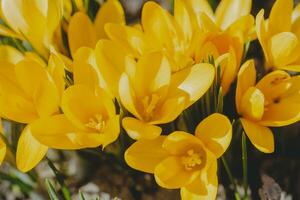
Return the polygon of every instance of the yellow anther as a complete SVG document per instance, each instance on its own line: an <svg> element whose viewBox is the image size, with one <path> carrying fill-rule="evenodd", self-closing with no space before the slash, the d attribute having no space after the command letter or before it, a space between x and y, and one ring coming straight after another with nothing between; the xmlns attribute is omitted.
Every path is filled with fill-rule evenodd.
<svg viewBox="0 0 300 200"><path fill-rule="evenodd" d="M97 114L95 115L89 119L88 123L84 124L86 125L86 127L97 130L98 132L102 132L105 127L106 123L105 125L105 121L102 116L103 115Z"/></svg>
<svg viewBox="0 0 300 200"><path fill-rule="evenodd" d="M184 166L186 170L192 170L194 167L199 166L200 166L202 162L202 158L200 154L195 152L191 149L192 150L187 151L187 156L182 156L182 163Z"/></svg>

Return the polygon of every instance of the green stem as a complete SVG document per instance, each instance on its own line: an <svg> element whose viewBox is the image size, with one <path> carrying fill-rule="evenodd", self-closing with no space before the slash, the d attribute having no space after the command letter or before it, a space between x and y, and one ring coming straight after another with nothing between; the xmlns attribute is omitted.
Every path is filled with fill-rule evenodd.
<svg viewBox="0 0 300 200"><path fill-rule="evenodd" d="M56 178L61 187L62 192L65 199L66 200L71 200L71 196L69 191L65 184L63 176L60 172L55 166L50 159L46 157L49 166L55 175Z"/></svg>
<svg viewBox="0 0 300 200"><path fill-rule="evenodd" d="M237 200L241 200L240 196L237 190L237 186L233 178L233 176L231 172L227 162L225 158L224 157L223 155L221 158L221 159L227 174L230 181L233 186L235 199Z"/></svg>
<svg viewBox="0 0 300 200"><path fill-rule="evenodd" d="M243 174L243 180L244 194L244 198L242 199L247 200L248 198L248 177L247 160L247 149L246 136L244 132L242 134L242 158Z"/></svg>

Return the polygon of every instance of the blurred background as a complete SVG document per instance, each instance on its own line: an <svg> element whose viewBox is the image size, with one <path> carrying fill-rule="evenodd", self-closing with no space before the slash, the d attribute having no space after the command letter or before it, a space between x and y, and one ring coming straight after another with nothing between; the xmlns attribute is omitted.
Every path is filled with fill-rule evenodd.
<svg viewBox="0 0 300 200"><path fill-rule="evenodd" d="M138 172L129 168L122 159L114 156L118 150L118 145L114 144L102 152L100 148L96 149L88 149L77 151L58 151L52 150L48 152L48 157L60 172L59 177L63 178L72 195L72 200L80 199L80 190L86 200L95 199L108 200L112 199L135 200L180 200L179 191L162 189L156 184L152 175ZM266 200L296 200L300 199L300 123L291 126L274 129L276 145L276 149L275 153L268 155L259 152L248 143L248 165L250 191L253 200L263 199ZM48 178L55 190L59 193L63 192L56 179L54 174L48 165L47 159L39 164L35 170L26 175L19 172L6 161L0 168L0 200L31 199L36 200L49 199L46 188L45 178ZM235 135L230 148L225 155L234 176L240 186L241 194L243 191L241 182L242 178L241 143L240 135ZM141 9L146 0L120 0L125 10L127 22L131 24L138 22L140 17ZM234 199L231 186L221 161L219 164L219 185L218 200L229 199ZM258 69L262 72L263 56L258 42L254 41L251 45L247 57L255 59ZM275 0L253 0L252 13L255 17L260 9L264 8L266 12L266 18ZM169 0L161 0L157 2L167 9L172 10L173 1ZM99 0L90 0L95 7L95 12L104 1ZM7 122L5 127L6 131L23 128L21 127L11 127ZM219 0L210 0L211 4L214 8L218 5ZM225 105L231 105L230 97L225 97ZM227 96L234 96L232 93Z"/></svg>

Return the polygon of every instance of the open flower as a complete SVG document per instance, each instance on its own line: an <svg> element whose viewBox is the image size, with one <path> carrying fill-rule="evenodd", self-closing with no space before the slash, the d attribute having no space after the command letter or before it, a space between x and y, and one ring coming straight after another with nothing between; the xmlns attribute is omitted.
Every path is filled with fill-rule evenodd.
<svg viewBox="0 0 300 200"><path fill-rule="evenodd" d="M177 189L181 188L181 196L183 200L198 199L215 199L218 185L217 172L217 160L226 150L230 143L232 135L232 128L229 120L223 115L215 113L203 120L197 127L194 135L181 131L174 132L167 136L160 136L153 140L139 140L129 147L125 153L125 159L128 165L133 168L141 171L154 174L156 182L162 187L169 189Z"/></svg>
<svg viewBox="0 0 300 200"><path fill-rule="evenodd" d="M208 2L204 1L188 1L176 0L174 7L174 16L173 16L153 1L147 2L143 7L141 20L142 30L133 27L110 23L106 25L105 29L107 34L112 41L122 46L127 53L133 57L138 59L143 55L150 52L160 50L166 51L167 54L175 60L176 64L172 69L172 74L189 67L195 64L207 61L210 54L216 61L221 55L228 54L225 59L223 56L224 61L221 66L222 84L224 91L227 92L238 71L243 51L243 46L244 42L249 40L250 28L254 21L253 17L249 14L251 7L251 1L246 1L242 4L238 1L231 1L223 0L217 11L216 16L217 26L213 21L214 16ZM111 43L99 42L96 48L96 54L99 58L97 61L100 68L117 68L114 64L110 57L101 55L112 54L117 47L113 48ZM242 19L239 18L244 15L249 16ZM110 66L106 66L109 62ZM206 12L210 17L205 14Z"/></svg>
<svg viewBox="0 0 300 200"><path fill-rule="evenodd" d="M265 76L256 84L256 72L253 60L248 60L241 68L238 75L236 94L236 107L238 112L241 116L240 120L247 135L254 146L261 151L267 153L272 153L274 150L274 138L271 129L267 127L276 127L285 126L297 122L300 118L300 109L299 105L300 97L300 76L296 76L292 77L286 72L279 70L270 73Z"/></svg>
<svg viewBox="0 0 300 200"><path fill-rule="evenodd" d="M129 135L135 139L153 139L161 134L161 128L154 125L167 123L173 121L180 115L183 110L196 101L206 92L212 83L214 78L214 67L209 64L198 64L189 69L183 70L179 73L172 75L171 71L173 63L168 57L161 52L154 52L145 55L140 58L136 64L132 63L128 68L127 73L123 73L119 82L119 95L122 105L132 114L137 118L129 117L124 118L122 122L123 126Z"/></svg>
<svg viewBox="0 0 300 200"><path fill-rule="evenodd" d="M300 17L299 13L300 5L297 6L293 12L293 0L276 0L272 8L269 16L268 23L264 20L264 10L261 10L258 14L256 18L256 26L257 36L262 47L265 56L266 64L265 68L276 68L300 72L300 54L298 53L300 49Z"/></svg>
<svg viewBox="0 0 300 200"><path fill-rule="evenodd" d="M0 113L3 118L21 123L28 124L24 129L21 134L18 142L16 160L17 166L20 170L25 172L31 169L43 158L47 151L48 147L39 143L33 136L30 130L30 124L39 118L53 115L59 111L60 95L59 84L63 81L57 81L64 78L59 69L61 67L61 63L56 63L57 60L51 58L48 67L49 71L41 64L32 59L26 58L15 64L5 61L1 61L0 76L0 106L1 108ZM51 74L55 75L52 78Z"/></svg>
<svg viewBox="0 0 300 200"><path fill-rule="evenodd" d="M117 115L114 103L110 95L102 87L101 77L95 64L94 50L87 47L82 47L74 54L73 73L74 85L66 89L63 94L61 106L63 113L56 115L42 118L34 122L31 126L31 130L35 138L43 144L55 149L76 149L103 146L103 148L117 139L120 131L119 122L119 115Z"/></svg>
<svg viewBox="0 0 300 200"><path fill-rule="evenodd" d="M63 14L63 0L48 0L42 1L28 0L1 0L2 13L5 21L12 30L1 26L2 33L6 33L4 35L28 40L35 49L42 55L46 58L48 58L50 45L52 44L53 35L57 27L58 27Z"/></svg>
<svg viewBox="0 0 300 200"><path fill-rule="evenodd" d="M82 12L78 12L73 15L70 22L68 29L68 38L70 49L72 55L81 47L89 47L94 48L98 40L102 39L107 37L104 30L104 25L109 22L125 24L125 16L123 8L118 0L109 0L103 4L100 8L96 16L94 23L89 19L88 15Z"/></svg>

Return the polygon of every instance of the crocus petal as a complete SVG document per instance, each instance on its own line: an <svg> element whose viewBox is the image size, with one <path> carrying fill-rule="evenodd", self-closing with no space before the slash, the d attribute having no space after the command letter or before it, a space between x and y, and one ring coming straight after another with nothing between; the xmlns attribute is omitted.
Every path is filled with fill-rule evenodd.
<svg viewBox="0 0 300 200"><path fill-rule="evenodd" d="M260 43L264 53L265 58L267 63L270 62L269 59L269 55L267 41L267 33L266 26L264 18L264 10L262 10L257 14L256 19L256 29L257 37Z"/></svg>
<svg viewBox="0 0 300 200"><path fill-rule="evenodd" d="M24 58L24 55L19 51L15 48L11 46L7 45L1 45L0 48L0 58L1 62L2 60L10 62L14 64L18 63L20 61Z"/></svg>
<svg viewBox="0 0 300 200"><path fill-rule="evenodd" d="M57 55L53 53L50 56L48 66L48 71L50 75L55 83L61 97L65 88L65 69L66 67L62 59Z"/></svg>
<svg viewBox="0 0 300 200"><path fill-rule="evenodd" d="M120 117L119 115L115 115L111 117L110 117L105 128L104 132L97 136L96 136L98 141L99 140L101 143L103 148L105 148L108 144L112 143L117 140L118 137L120 133Z"/></svg>
<svg viewBox="0 0 300 200"><path fill-rule="evenodd" d="M156 3L151 1L150 1L146 3L145 4L142 11L142 20L141 18L143 28L146 34L150 35L160 42L160 44L165 46L166 47L171 50L178 46L179 46L180 42L183 38L183 34L176 23L172 16L165 10Z"/></svg>
<svg viewBox="0 0 300 200"><path fill-rule="evenodd" d="M210 32L219 32L220 30L216 23L206 14L204 13L200 13L199 17L200 19L201 28L205 31Z"/></svg>
<svg viewBox="0 0 300 200"><path fill-rule="evenodd" d="M184 69L172 75L172 80L170 85L171 89L169 89L171 93L169 94L170 96L175 95L178 90L175 88L177 88L185 92L189 95L189 101L187 101L186 106L187 107L188 107L202 97L205 93L210 87L214 79L215 75L215 70L213 66L209 64L204 63L200 63L193 66L194 67Z"/></svg>
<svg viewBox="0 0 300 200"><path fill-rule="evenodd" d="M226 150L230 144L232 136L232 127L230 122L228 118L225 116L221 114L216 113L209 116L199 123L194 134L202 141L206 147L208 149L215 154L216 157L220 157Z"/></svg>
<svg viewBox="0 0 300 200"><path fill-rule="evenodd" d="M269 46L270 44L270 49L272 57L273 62L276 67L284 66L292 63L297 60L299 56L296 52L300 49L300 45L297 36L290 32L284 32L277 34L272 37ZM286 41L284 42L281 41Z"/></svg>
<svg viewBox="0 0 300 200"><path fill-rule="evenodd" d="M212 9L208 1L206 0L185 0L185 2L190 8L193 12L196 18L199 27L200 25L201 27L200 17L201 13L204 13L212 19L214 19L214 14ZM194 29L198 27L194 25Z"/></svg>
<svg viewBox="0 0 300 200"><path fill-rule="evenodd" d="M254 87L250 87L244 94L240 103L240 114L244 117L248 119L256 121L261 119L264 113L265 107L264 108L265 102L264 94L258 89Z"/></svg>
<svg viewBox="0 0 300 200"><path fill-rule="evenodd" d="M271 10L269 18L268 26L268 30L271 36L272 35L282 32L289 31L290 31L291 27L292 20L293 2L293 0L276 0Z"/></svg>
<svg viewBox="0 0 300 200"><path fill-rule="evenodd" d="M100 146L102 141L98 138L101 137L101 133L90 133L84 132L75 126L67 119L65 115L61 114L59 115L55 115L51 117L43 118L36 121L31 125L31 131L34 136L39 142L52 148L59 149L72 149L91 148Z"/></svg>
<svg viewBox="0 0 300 200"><path fill-rule="evenodd" d="M102 74L104 79L110 90L115 97L119 97L119 81L122 73L126 72L126 68L135 68L136 63L133 59L126 55L126 53L120 45L112 41L108 40L101 40L97 43L95 51L97 65L101 74Z"/></svg>
<svg viewBox="0 0 300 200"><path fill-rule="evenodd" d="M227 28L226 33L227 31L230 35L240 37L242 41L250 41L256 38L250 38L252 37L251 35L254 28L254 17L251 15L245 15L237 20Z"/></svg>
<svg viewBox="0 0 300 200"><path fill-rule="evenodd" d="M171 78L171 62L163 53L159 52L154 52L152 53L146 54L140 58L137 64L137 67L134 79L136 84L134 86L137 96L142 97L157 91L160 89L169 85ZM166 94L161 94L159 95L163 96Z"/></svg>
<svg viewBox="0 0 300 200"><path fill-rule="evenodd" d="M88 16L81 12L78 12L72 16L68 29L68 39L71 52L72 56L74 54L78 48L83 47L89 47L94 48L96 44L97 40L96 34L92 23Z"/></svg>
<svg viewBox="0 0 300 200"><path fill-rule="evenodd" d="M15 38L22 40L24 40L24 39L20 34L16 33L12 30L8 28L2 24L0 24L0 35L3 36Z"/></svg>
<svg viewBox="0 0 300 200"><path fill-rule="evenodd" d="M191 40L193 32L193 27L192 20L187 7L183 0L175 0L174 3L174 16L177 23L178 23L182 30L185 37L185 39L188 43Z"/></svg>
<svg viewBox="0 0 300 200"><path fill-rule="evenodd" d="M250 14L252 3L252 1L250 0L242 0L244 1L236 0L222 0L218 6L216 10L216 21L219 26L223 29L225 29L242 16Z"/></svg>
<svg viewBox="0 0 300 200"><path fill-rule="evenodd" d="M16 79L15 70L15 66L11 63L3 61L1 62L0 75L1 80L0 85L0 102L1 112L3 117L22 123L29 123L33 121L38 118L38 114L35 109L33 102L31 102L23 91L19 86L19 84Z"/></svg>
<svg viewBox="0 0 300 200"><path fill-rule="evenodd" d="M105 24L109 22L123 24L125 24L125 15L122 6L118 0L108 0L101 6L96 16L94 24L95 30L99 39L102 38L106 38L106 34L104 28Z"/></svg>
<svg viewBox="0 0 300 200"><path fill-rule="evenodd" d="M239 114L241 111L241 103L242 97L249 87L251 87L255 85L256 81L256 71L255 67L254 60L248 60L242 65L239 71L237 79L237 84L235 100L236 102L236 108Z"/></svg>
<svg viewBox="0 0 300 200"><path fill-rule="evenodd" d="M122 46L126 51L132 55L137 58L144 54L145 53L149 52L154 49L154 45L152 44L153 42L142 31L133 27L127 26L120 24L107 23L105 27L106 32L110 39L111 39Z"/></svg>
<svg viewBox="0 0 300 200"><path fill-rule="evenodd" d="M165 159L158 164L155 168L154 173L156 182L162 187L169 189L176 189L180 188L189 184L196 178L198 173L193 171L194 170L186 170L183 164L182 163L181 157L170 156Z"/></svg>
<svg viewBox="0 0 300 200"><path fill-rule="evenodd" d="M123 106L132 114L140 119L141 119L141 117L137 110L136 105L136 95L133 89L129 80L129 76L124 73L121 77L119 83L119 95Z"/></svg>
<svg viewBox="0 0 300 200"><path fill-rule="evenodd" d="M185 108L187 97L185 96L180 96L178 97L170 98L166 100L159 110L155 115L155 116L151 121L150 123L153 124L162 124L170 122L176 119L182 112Z"/></svg>
<svg viewBox="0 0 300 200"><path fill-rule="evenodd" d="M137 141L134 143L126 150L125 155L125 160L128 165L134 169L149 173L154 173L154 170L157 165L167 157L168 153L162 148L162 144L165 139L165 136L159 136L159 137L153 140L141 140Z"/></svg>
<svg viewBox="0 0 300 200"><path fill-rule="evenodd" d="M1 165L5 157L6 153L6 145L2 139L0 139L0 165Z"/></svg>
<svg viewBox="0 0 300 200"><path fill-rule="evenodd" d="M18 141L17 151L16 156L16 161L17 167L20 171L25 172L29 171L39 163L47 153L48 147L42 144L37 140L35 138L32 134L30 127L30 125L28 125L23 131Z"/></svg>
<svg viewBox="0 0 300 200"><path fill-rule="evenodd" d="M278 94L278 97L274 96L274 99L269 99L269 105L266 106L263 118L260 124L267 126L283 126L291 124L299 121L300 117L300 112L299 107L297 103L300 99L299 87L300 81L300 76L296 76L286 80L282 84L278 84L278 87L271 87L270 92L274 90L277 91L272 93Z"/></svg>
<svg viewBox="0 0 300 200"><path fill-rule="evenodd" d="M249 120L242 118L240 119L245 132L248 137L253 145L259 150L262 152L267 153L272 153L274 150L274 137L272 131L267 127L262 126Z"/></svg>
<svg viewBox="0 0 300 200"><path fill-rule="evenodd" d="M197 146L200 148L198 149L202 148L203 145L199 139L193 135L183 131L176 131L167 136L162 146L165 149L172 155L176 155L179 156L184 154L189 150L194 147Z"/></svg>
<svg viewBox="0 0 300 200"><path fill-rule="evenodd" d="M122 121L123 128L125 129L127 133L131 138L136 140L143 139L154 139L156 138L161 134L162 130L160 127L153 125L151 125L141 121L134 118L129 117L125 117Z"/></svg>

